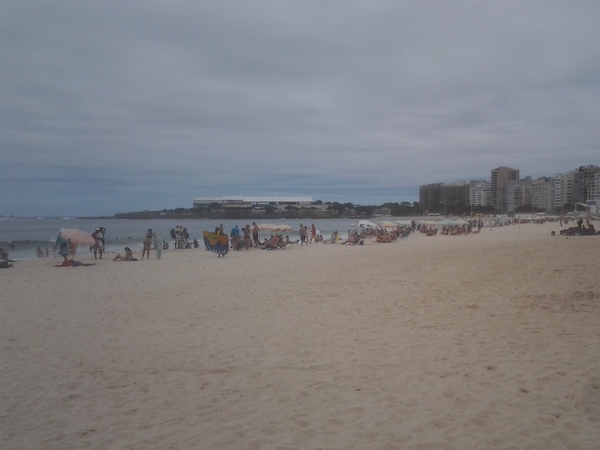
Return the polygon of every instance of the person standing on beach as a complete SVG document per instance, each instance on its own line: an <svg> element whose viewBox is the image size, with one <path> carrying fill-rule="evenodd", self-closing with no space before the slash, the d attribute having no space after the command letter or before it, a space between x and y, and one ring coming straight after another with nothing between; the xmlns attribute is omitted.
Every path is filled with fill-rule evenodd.
<svg viewBox="0 0 600 450"><path fill-rule="evenodd" d="M244 247L247 251L248 250L251 244L251 240L250 235L251 234L250 229L250 225L246 225L246 226L243 230L244 239L245 243Z"/></svg>
<svg viewBox="0 0 600 450"><path fill-rule="evenodd" d="M311 236L309 242L310 243L314 242L313 241L314 238L315 242L317 241L317 232L316 228L314 224L312 224L311 227Z"/></svg>
<svg viewBox="0 0 600 450"><path fill-rule="evenodd" d="M259 232L260 230L258 226L255 222L253 222L252 235L253 239L253 243L254 247L259 247L260 245L259 236Z"/></svg>
<svg viewBox="0 0 600 450"><path fill-rule="evenodd" d="M238 250L237 249L237 244L239 240L240 231L237 225L235 225L232 229L230 233L230 242L231 248Z"/></svg>
<svg viewBox="0 0 600 450"><path fill-rule="evenodd" d="M68 261L69 247L69 241L64 239L61 232L58 234L55 242L54 249L57 249L60 255L64 258L64 262Z"/></svg>
<svg viewBox="0 0 600 450"><path fill-rule="evenodd" d="M144 258L144 254L147 254L147 259L149 259L150 251L152 245L153 237L153 231L152 229L148 229L148 231L145 236L143 244L143 251L141 259L143 260Z"/></svg>
<svg viewBox="0 0 600 450"><path fill-rule="evenodd" d="M100 228L96 228L96 229L92 235L95 241L95 244L93 248L93 251L95 259L97 259L97 255L98 251L101 259L104 251L104 236Z"/></svg>
<svg viewBox="0 0 600 450"><path fill-rule="evenodd" d="M299 229L300 238L301 242L301 246L308 245L307 240L307 228L300 224Z"/></svg>

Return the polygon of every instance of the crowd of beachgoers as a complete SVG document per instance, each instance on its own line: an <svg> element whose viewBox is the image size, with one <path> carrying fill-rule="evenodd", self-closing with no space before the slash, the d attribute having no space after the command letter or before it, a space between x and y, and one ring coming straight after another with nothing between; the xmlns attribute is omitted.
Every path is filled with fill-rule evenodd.
<svg viewBox="0 0 600 450"><path fill-rule="evenodd" d="M210 231L213 235L225 237L226 249L219 252L223 256L228 250L241 251L253 249L274 250L282 250L292 246L304 247L313 244L363 245L367 239L374 243L392 243L416 233L429 237L440 235L447 236L467 236L477 234L484 228L491 228L529 223L560 222L560 235L571 236L594 235L598 234L590 218L554 217L537 216L525 218L470 217L464 218L445 218L439 221L428 218L405 220L399 220L395 222L383 221L378 224L368 220L358 220L344 234L334 230L325 237L314 225L300 225L297 231L286 225L278 226L253 222L242 227L234 226L229 230L225 230L222 224ZM35 252L38 258L62 256L65 263L75 258L78 247L86 247L62 238L59 232L54 246L43 248L39 245ZM163 250L172 248L168 240L164 240L150 228L143 238L141 259L149 258L152 249L159 260ZM204 247L196 238L192 238L186 228L178 225L170 231L173 249L188 249ZM105 250L104 238L105 228L98 228L91 234L94 244L88 247L96 259L101 259ZM125 246L123 251L110 258L116 261L137 261L131 246ZM11 262L7 248L0 248L0 258L5 266ZM260 236L267 231L269 236ZM207 249L209 245L204 238Z"/></svg>

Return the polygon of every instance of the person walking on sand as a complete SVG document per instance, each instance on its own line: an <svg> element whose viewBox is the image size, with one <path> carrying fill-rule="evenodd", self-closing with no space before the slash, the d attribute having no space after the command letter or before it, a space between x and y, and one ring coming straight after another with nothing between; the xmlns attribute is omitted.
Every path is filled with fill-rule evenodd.
<svg viewBox="0 0 600 450"><path fill-rule="evenodd" d="M147 256L147 259L149 259L150 251L152 245L153 237L153 231L152 229L148 229L148 231L145 236L143 244L143 250L141 259L143 260L144 258L144 254L148 255Z"/></svg>

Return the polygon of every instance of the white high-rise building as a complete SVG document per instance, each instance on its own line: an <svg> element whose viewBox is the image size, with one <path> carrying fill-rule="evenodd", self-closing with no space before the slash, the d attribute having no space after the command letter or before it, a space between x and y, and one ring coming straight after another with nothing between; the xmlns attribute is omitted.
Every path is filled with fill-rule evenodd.
<svg viewBox="0 0 600 450"><path fill-rule="evenodd" d="M516 209L522 206L531 205L531 188L532 182L531 177L527 177L522 180L511 181L506 184L504 188L505 192L506 208L506 212L515 212Z"/></svg>
<svg viewBox="0 0 600 450"><path fill-rule="evenodd" d="M594 176L594 180L591 192L591 200L593 200L600 201L600 173L595 173Z"/></svg>
<svg viewBox="0 0 600 450"><path fill-rule="evenodd" d="M532 207L548 212L554 210L554 178L542 177L532 181L531 190L531 203Z"/></svg>
<svg viewBox="0 0 600 450"><path fill-rule="evenodd" d="M564 205L573 203L574 182L575 176L574 172L570 172L563 174L555 174L554 180L554 207L555 211L562 211Z"/></svg>
<svg viewBox="0 0 600 450"><path fill-rule="evenodd" d="M479 206L484 207L492 205L492 189L490 181L472 181L470 187L470 206Z"/></svg>

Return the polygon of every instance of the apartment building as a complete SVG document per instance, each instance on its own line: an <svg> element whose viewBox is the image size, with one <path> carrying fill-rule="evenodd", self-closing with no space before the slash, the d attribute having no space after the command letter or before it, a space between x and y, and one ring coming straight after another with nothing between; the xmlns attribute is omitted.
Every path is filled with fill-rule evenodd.
<svg viewBox="0 0 600 450"><path fill-rule="evenodd" d="M531 203L532 207L545 211L555 211L554 203L555 195L554 191L555 187L555 182L554 178L548 177L542 177L532 181L531 188Z"/></svg>
<svg viewBox="0 0 600 450"><path fill-rule="evenodd" d="M574 202L584 203L591 198L595 188L594 186L595 174L600 173L600 166L592 165L585 166L581 166L575 170L574 174L573 197Z"/></svg>
<svg viewBox="0 0 600 450"><path fill-rule="evenodd" d="M506 167L499 167L491 171L492 206L493 206L500 210L506 209L502 207L506 204L506 193L504 189L507 183L514 181L518 181L520 174L518 169Z"/></svg>
<svg viewBox="0 0 600 450"><path fill-rule="evenodd" d="M470 206L477 206L486 207L492 205L492 192L491 183L488 181L472 181L470 184Z"/></svg>
<svg viewBox="0 0 600 450"><path fill-rule="evenodd" d="M430 211L439 208L440 200L440 187L443 183L433 183L435 184L421 185L419 191L419 202L422 208L426 211Z"/></svg>
<svg viewBox="0 0 600 450"><path fill-rule="evenodd" d="M531 177L526 177L525 179L512 181L506 183L503 189L504 191L504 198L506 206L506 212L511 213L516 211L521 206L531 205L531 191L532 181Z"/></svg>
<svg viewBox="0 0 600 450"><path fill-rule="evenodd" d="M554 179L554 211L562 211L565 204L572 204L573 202L574 183L575 175L573 171L568 173L560 174L555 174Z"/></svg>
<svg viewBox="0 0 600 450"><path fill-rule="evenodd" d="M465 206L470 204L470 184L466 182L459 182L455 183L442 184L440 187L440 204L448 206L452 205Z"/></svg>

